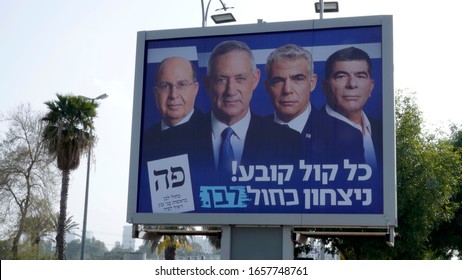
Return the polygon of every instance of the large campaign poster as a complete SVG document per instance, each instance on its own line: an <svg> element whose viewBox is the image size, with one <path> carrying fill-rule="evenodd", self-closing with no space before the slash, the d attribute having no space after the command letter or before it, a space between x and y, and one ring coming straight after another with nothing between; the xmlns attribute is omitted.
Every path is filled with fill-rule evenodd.
<svg viewBox="0 0 462 280"><path fill-rule="evenodd" d="M137 156L136 190L132 197L136 200L135 212L142 214L222 214L226 224L226 214L256 214L309 215L313 214L342 215L382 215L385 211L386 192L384 182L384 142L384 116L388 116L384 110L394 110L384 105L384 94L394 94L383 90L384 78L390 73L383 73L384 60L392 58L384 56L384 48L390 48L389 43L383 41L383 24L372 25L354 25L331 28L303 28L291 30L256 32L234 32L202 36L197 35L144 40L142 88L140 117ZM316 119L316 131L297 131L300 142L299 154L294 158L288 159L285 152L277 152L292 143L282 143L275 147L269 146L273 138L283 138L294 133L277 130L279 134L272 134L272 126L264 127L265 131L259 131L257 139L263 149L275 151L269 159L261 151L252 153L253 160L244 162L232 161L232 173L226 176L219 173L213 161L212 132L210 127L211 111L211 99L205 83L210 55L215 46L226 41L244 42L251 50L260 75L258 84L253 92L249 107L252 117L256 116L268 122L274 122L275 109L265 86L268 78L266 65L268 57L278 47L289 44L302 47L311 54L317 82L310 95L311 117L316 113L321 117ZM326 92L326 60L337 51L349 48L358 49L366 53L370 60L368 75L373 87L362 109L364 125L351 129L355 125L337 113L336 118L329 120ZM181 57L191 62L196 74L198 89L194 104L194 110L204 116L201 122L183 129L162 128L162 115L156 104L159 68L161 61L171 57ZM367 161L367 148L373 147L374 162ZM323 142L319 147L309 141L320 138ZM335 150L341 150L339 158L331 155ZM362 131L360 139L354 140L358 130ZM358 73L350 79L361 79ZM246 137L250 138L255 133L247 132ZM255 129L250 125L248 130Z"/></svg>

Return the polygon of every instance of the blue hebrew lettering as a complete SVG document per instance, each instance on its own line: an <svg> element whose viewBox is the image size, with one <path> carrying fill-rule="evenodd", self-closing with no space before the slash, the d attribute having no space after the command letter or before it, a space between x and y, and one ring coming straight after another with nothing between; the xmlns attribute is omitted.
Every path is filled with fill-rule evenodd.
<svg viewBox="0 0 462 280"><path fill-rule="evenodd" d="M206 208L247 208L247 203L250 199L247 194L245 186L201 186L200 191L201 207Z"/></svg>

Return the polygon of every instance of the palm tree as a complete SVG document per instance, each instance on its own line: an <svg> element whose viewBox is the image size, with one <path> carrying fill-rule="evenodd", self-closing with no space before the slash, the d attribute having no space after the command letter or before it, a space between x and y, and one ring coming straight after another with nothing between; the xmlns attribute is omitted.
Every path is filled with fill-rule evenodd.
<svg viewBox="0 0 462 280"><path fill-rule="evenodd" d="M179 235L173 235L169 234L171 235L165 235L164 234L163 239L157 246L157 254L160 255L162 251L164 252L165 260L175 260L176 258L176 253L177 249L179 249L183 247L187 249L188 251L192 251L192 248L188 240L188 236L183 235L177 236Z"/></svg>
<svg viewBox="0 0 462 280"><path fill-rule="evenodd" d="M190 231L195 229L187 226L172 226L168 227L150 226L145 226L152 230L164 230L167 232L171 230L172 234L159 234L152 232L148 230L143 237L145 240L145 244L150 247L152 253L157 250L157 254L159 255L164 251L165 260L176 260L176 250L183 247L190 251L193 249L189 243L188 236L184 235L174 235L173 232L178 231Z"/></svg>
<svg viewBox="0 0 462 280"><path fill-rule="evenodd" d="M50 153L56 156L57 160L57 165L62 173L62 183L60 201L60 208L56 241L56 253L58 259L65 259L65 240L64 240L70 172L78 168L82 154L86 153L94 144L95 140L93 119L96 117L96 109L99 105L92 99L70 95L63 95L57 94L57 100L45 102L49 111L42 119L45 123L45 128L43 134L43 138L47 146Z"/></svg>
<svg viewBox="0 0 462 280"><path fill-rule="evenodd" d="M73 220L73 216L68 216L66 219L64 227L64 232L70 234L72 234L74 231L79 229L79 224L77 223ZM60 214L59 212L57 213L51 217L51 221L53 229L57 231L58 227L58 223ZM76 235L80 236L77 234L76 234Z"/></svg>

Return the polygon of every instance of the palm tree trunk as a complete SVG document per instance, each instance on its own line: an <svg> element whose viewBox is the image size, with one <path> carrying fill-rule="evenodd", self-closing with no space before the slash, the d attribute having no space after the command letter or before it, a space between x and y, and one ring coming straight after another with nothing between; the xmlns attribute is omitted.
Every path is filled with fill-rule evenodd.
<svg viewBox="0 0 462 280"><path fill-rule="evenodd" d="M66 256L65 253L65 230L67 210L68 191L69 187L70 173L70 169L65 169L67 170L62 170L62 183L60 203L60 211L59 215L56 242L56 255L59 260L64 260Z"/></svg>
<svg viewBox="0 0 462 280"><path fill-rule="evenodd" d="M164 252L165 256L165 260L175 260L176 258L176 247L174 244L173 246L169 246L165 248Z"/></svg>

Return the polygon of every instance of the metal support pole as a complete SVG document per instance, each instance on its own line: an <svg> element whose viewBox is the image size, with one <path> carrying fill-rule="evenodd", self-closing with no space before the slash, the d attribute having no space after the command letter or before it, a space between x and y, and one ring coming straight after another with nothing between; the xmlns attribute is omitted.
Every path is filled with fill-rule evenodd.
<svg viewBox="0 0 462 280"><path fill-rule="evenodd" d="M88 202L89 187L90 171L91 156L91 152L93 145L93 132L91 128L90 133L90 135L92 143L91 143L88 151L87 168L86 185L85 194L84 211L84 215L82 232L81 251L81 255L80 259L83 260L85 259L84 255L85 251L86 231L87 220ZM83 98L92 102L96 100L104 99L108 97L109 96L105 93L100 95L95 98L91 98L79 95L80 98Z"/></svg>
<svg viewBox="0 0 462 280"><path fill-rule="evenodd" d="M81 250L81 254L80 259L83 260L85 259L85 249L86 233L87 217L88 203L89 183L90 173L90 169L91 151L92 147L90 146L88 151L87 170L86 185L85 194L84 213L83 224L82 233Z"/></svg>
<svg viewBox="0 0 462 280"><path fill-rule="evenodd" d="M207 6L205 10L204 9L204 0L201 0L202 12L202 27L206 27L207 25L207 17L209 8L211 1L212 0L209 0Z"/></svg>

